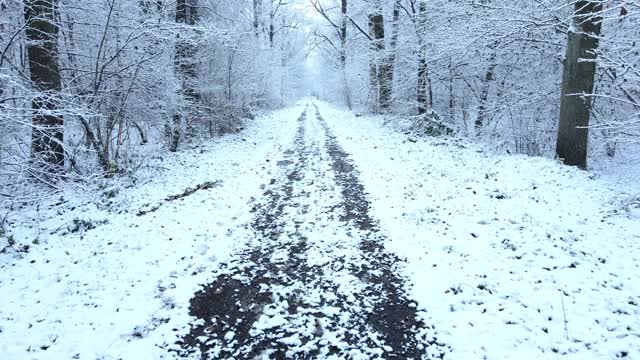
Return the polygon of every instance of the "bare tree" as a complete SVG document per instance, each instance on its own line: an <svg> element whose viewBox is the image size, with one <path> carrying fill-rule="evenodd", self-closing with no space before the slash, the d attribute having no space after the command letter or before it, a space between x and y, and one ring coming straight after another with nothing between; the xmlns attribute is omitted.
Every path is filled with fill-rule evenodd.
<svg viewBox="0 0 640 360"><path fill-rule="evenodd" d="M281 8L289 4L286 0L271 0L271 8L269 12L269 30L268 32L270 48L274 48L274 39L277 32L285 28L291 26L295 26L292 24L287 24L284 13L282 17L282 22L280 28L276 28L276 18Z"/></svg>
<svg viewBox="0 0 640 360"><path fill-rule="evenodd" d="M353 106L352 102L351 93L347 78L347 54L348 28L347 26L349 21L348 10L348 0L340 0L340 18L338 22L334 21L322 4L320 0L309 0L311 4L315 9L330 25L337 34L339 39L339 47L335 46L332 41L323 35L323 39L329 42L338 52L343 89L346 104L350 110Z"/></svg>

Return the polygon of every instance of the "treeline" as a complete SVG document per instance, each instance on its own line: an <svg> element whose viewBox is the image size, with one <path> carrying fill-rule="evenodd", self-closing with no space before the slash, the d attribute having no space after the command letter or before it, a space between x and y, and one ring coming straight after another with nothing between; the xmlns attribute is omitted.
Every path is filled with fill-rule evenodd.
<svg viewBox="0 0 640 360"><path fill-rule="evenodd" d="M183 146L199 139L237 131L256 109L284 105L301 89L301 79L296 77L303 62L304 37L296 30L298 22L297 13L284 1L153 0L0 0L0 183L5 196L25 181L35 181L55 186L62 179L79 181L93 175L104 176L127 172L139 165L145 157L159 151L177 151Z"/></svg>
<svg viewBox="0 0 640 360"><path fill-rule="evenodd" d="M639 0L598 1L461 0L175 0L0 0L0 193L9 198L20 184L35 181L55 186L59 179L76 180L128 172L143 162L144 158L158 151L174 151L201 138L237 131L257 108L281 106L309 92L354 107L412 117L429 133L457 132L482 139L513 152L560 157L568 164L586 167L587 155L612 157L640 142L640 4Z"/></svg>
<svg viewBox="0 0 640 360"><path fill-rule="evenodd" d="M335 70L332 77L316 74L322 84L315 91L323 96L350 106L365 105L372 111L424 115L418 119L434 124L427 129L455 129L468 136L478 136L510 151L535 155L557 156L568 164L586 167L587 147L596 156L614 156L627 145L640 143L640 65L638 61L640 34L640 2L636 0L605 1L451 0L310 0L320 17L314 32L314 46L321 49L321 62ZM338 92L326 91L331 87L342 89Z"/></svg>

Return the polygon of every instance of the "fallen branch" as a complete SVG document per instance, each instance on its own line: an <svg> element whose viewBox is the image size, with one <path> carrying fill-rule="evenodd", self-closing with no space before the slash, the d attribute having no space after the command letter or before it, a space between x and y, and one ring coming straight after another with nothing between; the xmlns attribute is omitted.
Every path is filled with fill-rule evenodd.
<svg viewBox="0 0 640 360"><path fill-rule="evenodd" d="M199 191L203 190L207 190L213 188L218 187L222 185L222 181L218 180L203 183L196 186L192 188L188 188L182 193L175 195L169 196L163 200L166 202L173 202L173 201L185 198ZM140 210L135 216L142 216L156 211L164 204L161 202L146 210Z"/></svg>

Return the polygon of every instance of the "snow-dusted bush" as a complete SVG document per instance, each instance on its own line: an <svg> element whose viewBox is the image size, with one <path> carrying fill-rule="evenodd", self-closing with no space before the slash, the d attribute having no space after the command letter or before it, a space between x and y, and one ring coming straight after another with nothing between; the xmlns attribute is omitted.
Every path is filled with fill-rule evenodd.
<svg viewBox="0 0 640 360"><path fill-rule="evenodd" d="M411 117L410 116L411 124L408 129L410 133L420 136L430 136L434 137L443 136L449 136L454 134L455 132L451 125L445 122L438 113L432 110L430 110L424 114Z"/></svg>

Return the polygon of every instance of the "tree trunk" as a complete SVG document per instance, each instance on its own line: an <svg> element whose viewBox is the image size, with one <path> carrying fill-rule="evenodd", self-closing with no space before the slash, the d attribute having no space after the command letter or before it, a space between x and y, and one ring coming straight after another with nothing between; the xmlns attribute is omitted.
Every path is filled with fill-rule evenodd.
<svg viewBox="0 0 640 360"><path fill-rule="evenodd" d="M140 138L140 145L144 145L148 143L148 140L143 129L142 128L136 121L132 122L134 126L137 130L139 134Z"/></svg>
<svg viewBox="0 0 640 360"><path fill-rule="evenodd" d="M177 151L181 135L182 120L185 116L188 130L192 127L190 115L194 113L193 108L197 99L197 95L194 88L194 82L196 78L196 73L195 58L196 50L193 44L192 44L179 35L175 47L175 69L176 73L181 79L182 85L181 94L186 105L182 107L182 111L177 112L174 116L169 149L172 152ZM196 0L177 0L176 5L176 23L192 26L194 25L198 17Z"/></svg>
<svg viewBox="0 0 640 360"><path fill-rule="evenodd" d="M455 122L455 107L454 86L454 70L452 60L453 59L449 58L449 110L450 120Z"/></svg>
<svg viewBox="0 0 640 360"><path fill-rule="evenodd" d="M389 105L390 107L393 100L393 90L394 84L393 84L396 65L396 54L398 46L398 35L400 24L400 0L396 0L393 5L393 17L391 27L391 40L389 44L390 49L384 63L389 65L387 77L389 96Z"/></svg>
<svg viewBox="0 0 640 360"><path fill-rule="evenodd" d="M61 90L61 79L59 71L58 54L58 27L55 21L57 10L57 0L26 0L24 9L25 13L27 46L27 51L31 80L39 92L32 102L33 109L31 154L33 163L44 172L50 175L64 171L63 125L64 127L63 116L54 113L59 109L56 98Z"/></svg>
<svg viewBox="0 0 640 360"><path fill-rule="evenodd" d="M347 0L341 0L341 22L339 34L340 34L340 41L341 45L340 52L340 60L344 93L345 97L345 101L348 108L350 111L352 108L352 103L350 89L348 84L347 75L347 68L346 70L347 62L347 15L348 5Z"/></svg>
<svg viewBox="0 0 640 360"><path fill-rule="evenodd" d="M400 5L400 0L396 0L394 4L392 20L392 32L390 42L390 48L388 62L390 64L391 90L393 95L393 83L395 70L397 46L399 30Z"/></svg>
<svg viewBox="0 0 640 360"><path fill-rule="evenodd" d="M380 95L378 65L381 42L377 41L378 23L382 15L374 12L374 13L369 14L369 24L368 22L370 42L369 77L369 103L372 112L377 113L380 108ZM379 10L378 8L373 11Z"/></svg>
<svg viewBox="0 0 640 360"><path fill-rule="evenodd" d="M253 25L254 35L257 40L259 37L260 16L261 10L262 0L253 0Z"/></svg>
<svg viewBox="0 0 640 360"><path fill-rule="evenodd" d="M272 8L269 14L269 41L270 47L272 50L274 45L275 31L275 25L274 23L276 14L274 9Z"/></svg>
<svg viewBox="0 0 640 360"><path fill-rule="evenodd" d="M384 37L385 39L384 22L384 18L381 13L376 12L369 15L369 35L371 38L371 46L372 56L370 64L370 82L371 92L373 96L374 110L379 110L383 111L388 110L391 102L391 85L393 78L391 60L387 55L383 55L385 48Z"/></svg>
<svg viewBox="0 0 640 360"><path fill-rule="evenodd" d="M418 24L418 28L417 29L419 45L418 76L417 94L418 112L420 114L426 113L428 106L428 100L427 96L428 88L428 74L427 51L427 46L422 33L426 28L426 5L427 5L426 1L420 1L419 5Z"/></svg>
<svg viewBox="0 0 640 360"><path fill-rule="evenodd" d="M84 117L80 116L79 119L84 129L86 138L89 145L95 149L98 157L98 161L100 165L107 176L110 172L110 164L109 160L101 149L102 149L98 140L92 129L91 125L89 123Z"/></svg>
<svg viewBox="0 0 640 360"><path fill-rule="evenodd" d="M495 70L496 66L495 60L496 54L492 53L490 60L490 64L482 83L482 89L480 95L478 109L478 113L475 122L475 128L478 129L482 128L485 124L488 111L488 107L487 103L489 95L491 81L495 81Z"/></svg>
<svg viewBox="0 0 640 360"><path fill-rule="evenodd" d="M281 94L281 107L284 108L286 103L287 90L286 87L286 82L288 75L288 57L286 41L281 41L280 48L280 52L281 80L280 88ZM282 25L283 30L286 25L286 20L284 12L281 17Z"/></svg>
<svg viewBox="0 0 640 360"><path fill-rule="evenodd" d="M378 65L377 74L379 107L382 112L388 110L391 104L393 74L393 68L390 57L386 54L380 58L380 54L384 53L385 49L385 41L384 18L382 14L378 14L373 18L374 44L377 53Z"/></svg>
<svg viewBox="0 0 640 360"><path fill-rule="evenodd" d="M592 101L590 97L593 91L596 68L596 51L598 47L602 20L599 14L602 10L602 3L593 1L576 1L573 25L568 35L568 43L564 65L561 95L561 102L556 154L566 165L577 166L582 169L586 169L588 139L588 128Z"/></svg>

